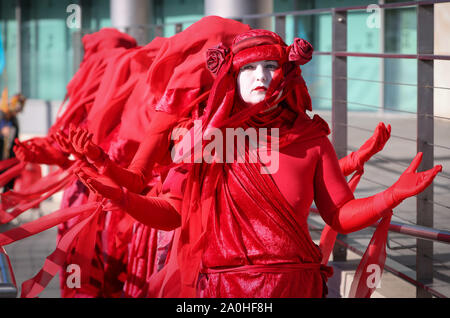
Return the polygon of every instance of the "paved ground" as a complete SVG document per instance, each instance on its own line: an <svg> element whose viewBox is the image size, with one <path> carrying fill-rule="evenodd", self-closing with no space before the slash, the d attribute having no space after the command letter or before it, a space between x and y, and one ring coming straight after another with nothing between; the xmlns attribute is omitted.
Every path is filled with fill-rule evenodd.
<svg viewBox="0 0 450 318"><path fill-rule="evenodd" d="M348 120L349 129L348 134L348 145L350 149L357 149L372 133L361 129L373 130L380 120L392 126L392 136L385 148L369 162L365 165L365 173L355 193L355 197L365 197L381 191L394 183L416 154L416 143L407 139L415 139L417 132L416 115L400 115L391 113L383 114L349 113ZM434 141L435 163L443 165L443 172L434 180L434 228L450 231L450 120L435 119ZM389 233L388 263L397 270L415 279L416 259L416 239L411 237L396 233ZM428 286L449 297L450 293L450 245L442 243L433 242L434 254L427 256L433 259L434 273L434 282ZM411 198L406 200L394 210L393 221L409 224L416 224L416 198ZM366 230L350 234L349 239L362 248L366 246L374 230ZM328 112L322 112L323 117L330 123L332 118Z"/></svg>
<svg viewBox="0 0 450 318"><path fill-rule="evenodd" d="M43 266L45 258L54 251L56 244L56 237L57 229L55 227L33 236L6 246L5 249L9 256L13 267L18 289L18 294L20 297L20 288L22 283L36 275ZM28 211L23 214L10 225L0 225L0 232L5 231L22 223L31 221L49 212L56 211L59 207L60 199L60 195L55 195L54 198L45 201L41 203L40 209L35 209ZM54 277L45 290L41 293L39 297L46 298L56 298L60 297L59 286L59 277Z"/></svg>
<svg viewBox="0 0 450 318"><path fill-rule="evenodd" d="M416 135L416 116L401 116L389 114L349 114L349 125L366 129L373 130L380 120L392 125L392 137L385 149L366 166L366 172L356 192L356 197L362 197L374 194L385 189L389 185L393 184L397 178L413 158L416 152L416 144L405 139L414 139ZM434 211L434 220L435 228L450 230L450 138L450 120L441 120L435 119L435 153L436 163L443 164L443 174L435 180ZM55 244L56 229L54 228L41 234L7 246L6 249L11 259L19 286L24 281L35 275L42 265L45 258L53 251ZM415 253L416 239L401 234L391 233L389 237L388 259L386 265L414 279L416 263ZM450 245L436 242L434 246L434 253L430 256L434 263L434 280L430 287L445 295L450 297ZM330 282L330 296L339 297L347 292L352 273L357 264L358 256L349 252L349 262L345 264L335 263L335 271L340 274L335 276ZM385 271L381 287L373 297L415 297L415 287ZM416 219L416 206L415 199L408 199L396 209L393 221L414 224ZM45 201L41 207L41 211L36 210L27 212L20 218L20 222L28 221L41 214L56 210L59 205L58 197L50 201ZM370 132L354 128L349 128L349 148L357 148L370 136ZM363 250L374 232L370 229L351 234L348 239L350 243ZM55 277L46 290L42 293L40 297L59 297L58 285L59 278ZM310 223L316 225L324 224L318 216L311 216ZM326 112L321 112L324 118L330 122L330 114ZM318 239L318 233L312 233L313 238ZM2 225L0 233L8 228Z"/></svg>

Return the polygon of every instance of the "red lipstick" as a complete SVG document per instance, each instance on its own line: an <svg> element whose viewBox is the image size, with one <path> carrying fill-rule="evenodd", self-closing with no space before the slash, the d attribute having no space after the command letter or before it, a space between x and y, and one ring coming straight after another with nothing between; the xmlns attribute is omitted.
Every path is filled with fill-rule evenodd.
<svg viewBox="0 0 450 318"><path fill-rule="evenodd" d="M263 86L259 86L254 89L256 91L267 91L267 88Z"/></svg>

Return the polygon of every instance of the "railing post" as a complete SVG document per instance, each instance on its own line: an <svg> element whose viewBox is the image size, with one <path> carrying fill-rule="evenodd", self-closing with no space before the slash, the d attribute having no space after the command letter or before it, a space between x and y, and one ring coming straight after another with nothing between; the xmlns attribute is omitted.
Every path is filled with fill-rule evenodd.
<svg viewBox="0 0 450 318"><path fill-rule="evenodd" d="M22 50L22 1L20 0L16 0L15 12L15 16L17 24L16 42L17 52L17 89L16 87L17 92L19 92L23 93L22 80L23 69L22 68L22 55L23 57ZM6 86L9 83L5 83Z"/></svg>
<svg viewBox="0 0 450 318"><path fill-rule="evenodd" d="M277 33L285 42L286 40L286 16L282 15L284 16L276 16L275 19L275 33Z"/></svg>
<svg viewBox="0 0 450 318"><path fill-rule="evenodd" d="M179 33L182 32L182 25L181 23L177 23L175 26L175 33Z"/></svg>
<svg viewBox="0 0 450 318"><path fill-rule="evenodd" d="M347 156L347 81L341 79L347 77L347 57L335 56L335 52L347 52L347 11L341 11L333 10L332 17L332 49L333 53L332 58L332 142L339 159ZM346 261L346 257L347 253L346 248L336 244L333 251L333 261ZM344 241L346 240L346 236L339 233L337 239Z"/></svg>
<svg viewBox="0 0 450 318"><path fill-rule="evenodd" d="M161 25L156 25L155 27L154 36L157 37L162 37L163 35L163 26Z"/></svg>
<svg viewBox="0 0 450 318"><path fill-rule="evenodd" d="M3 248L0 245L0 298L17 298L17 289L14 284L15 279L14 278L14 274L11 267L10 268L10 263L7 255Z"/></svg>
<svg viewBox="0 0 450 318"><path fill-rule="evenodd" d="M73 58L73 73L75 74L78 70L81 63L83 59L84 53L82 42L83 33L82 29L80 29L73 32L72 35Z"/></svg>
<svg viewBox="0 0 450 318"><path fill-rule="evenodd" d="M434 123L433 116L434 112L433 107L434 102L433 97L433 73L434 61L421 59L418 59L417 79L418 83L417 94L417 151L423 153L423 159L418 171L430 169L434 166ZM419 5L417 8L417 54L433 54L434 22L434 10L433 5ZM423 284L429 284L433 282L433 242L421 239L417 239L416 264L416 279ZM417 224L422 226L433 227L433 184L417 196ZM430 298L432 295L422 288L417 287L416 296L422 298Z"/></svg>

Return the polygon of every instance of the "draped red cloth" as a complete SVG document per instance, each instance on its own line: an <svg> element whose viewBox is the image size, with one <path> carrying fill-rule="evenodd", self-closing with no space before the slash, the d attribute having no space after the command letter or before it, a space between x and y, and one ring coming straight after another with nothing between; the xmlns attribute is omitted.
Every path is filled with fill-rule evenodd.
<svg viewBox="0 0 450 318"><path fill-rule="evenodd" d="M195 164L191 166L184 191L182 214L182 229L176 230L171 254L167 265L150 279L150 296L169 297L320 297L325 293L323 281L330 275L330 269L320 265L321 255L319 248L310 239L305 222L299 223L292 208L281 193L271 176L260 173L260 164L247 163L235 164ZM317 116L312 120L299 116L297 123L294 127L283 127L281 140L276 141L283 147L295 141L299 142L326 136L329 132L328 125ZM293 116L286 115L292 120L288 120L276 110L271 114L284 119L271 121L272 127L292 124ZM235 272L208 272L208 268L218 267L245 267L245 271ZM269 273L259 272L252 272L252 265L266 265ZM209 279L202 278L198 283L199 275L203 270ZM285 264L300 264L307 268L289 267ZM300 281L306 288L298 288ZM274 246L284 246L282 251ZM232 257L236 253L243 257ZM289 109L283 112L293 114ZM262 286L256 291L255 286Z"/></svg>
<svg viewBox="0 0 450 318"><path fill-rule="evenodd" d="M112 297L118 296L117 284L106 287L111 278L123 282L124 264L127 271L125 294L129 296L199 296L208 297L220 295L237 296L251 295L248 286L253 282L269 281L268 288L259 290L257 295L261 297L320 297L327 293L323 283L330 274L329 268L321 265L322 255L307 233L306 222L298 222L290 205L271 176L260 174L260 164L197 164L190 167L183 197L182 228L166 234L146 228L123 216L124 211L106 211L96 202L80 206L80 211L74 205L68 208L71 218L61 217L53 220L64 222L70 219L74 222L59 240L57 249L47 260L42 271L30 282L25 284L24 295L31 296L40 292L50 276L56 273L55 264L59 266L72 259L82 264L83 284L95 296L102 290ZM204 50L221 41L228 43L239 33L248 30L248 26L216 17L207 17L170 39L157 38L145 47L136 47L131 42L107 56L110 50L102 50L96 62L88 63L98 52L94 49L91 55L85 55L84 71L70 87L83 94L71 96L72 105L61 116L54 129L65 129L68 123L80 123L86 118L86 125L94 134L94 139L109 155L120 154L112 159L125 167L136 151L138 144L148 137L143 132L157 110L178 116L201 116L202 110L195 101L212 88L204 118L205 128L233 127L252 120L256 114L277 102L285 102L290 106L256 119L263 126L270 122L271 126L283 130L278 145L282 148L294 143L322 138L329 133L328 126L318 116L310 120L303 112L310 108L310 99L299 68L287 68L283 78L279 73L268 92L266 103L250 109L233 109L239 106L235 99L235 79L224 75L234 66L230 58L215 82L204 66ZM244 246L258 249L259 254L268 256L264 261L247 258L237 263L223 263L227 268L215 268L211 255L220 255L219 250L211 250L221 238L210 233L216 225L214 217L218 215L236 214L242 210L253 221L250 232L253 243ZM278 253L277 249L266 250L270 245L254 243L267 236L274 238L272 244L285 245L291 253ZM230 222L228 231L238 233L235 227L247 223ZM168 244L172 244L166 266L161 268L161 264L166 258ZM159 125L166 129L173 128L173 120ZM229 242L229 251L234 252L240 249ZM43 223L36 223L35 232L45 227ZM81 200L72 202L83 202L86 194L80 194ZM140 164L147 164L152 158L146 158ZM125 248L131 242L129 255ZM300 283L305 287L300 290L296 288ZM296 117L295 126L290 126ZM88 64L93 71L89 73ZM255 126L255 120L249 126Z"/></svg>
<svg viewBox="0 0 450 318"><path fill-rule="evenodd" d="M18 192L14 191L10 191L1 194L0 224L8 223L26 211L39 205L43 201L64 188L74 179L74 176L70 174L71 170L63 172L60 170L56 170L56 171L33 183L25 190Z"/></svg>
<svg viewBox="0 0 450 318"><path fill-rule="evenodd" d="M306 225L306 211L299 211L304 218L296 219L292 207L271 177L260 173L258 164L193 164L187 178L181 211L183 227L176 231L170 258L166 266L151 278L149 295L160 297L319 297L326 295L326 278L331 274L329 268L321 264L322 256L318 247L312 243ZM303 112L310 107L310 99L299 69L281 65L284 75L275 73L264 101L251 107L241 107L236 97L236 81L232 54L227 57L212 88L203 119L203 127L206 134L213 129L228 127L239 127L257 114L277 103L286 102L288 106L300 119L292 130L284 130L279 141L280 148L287 147L292 143L300 144L310 140L318 140L329 133L328 126L317 116L311 121ZM331 195L324 192L315 198L323 217L330 223L341 206L354 199L340 171L335 153L329 150L325 157L334 158L334 163L320 168L323 179L319 184L329 178L333 185L335 175L337 182L328 189L339 193ZM290 124L286 118L277 123L267 115L260 122L262 128L268 121L276 127ZM354 205L368 208L367 215L372 215L371 200ZM243 51L252 60L253 51ZM304 184L317 190L317 184ZM266 32L256 30L252 36ZM302 195L306 195L308 191L302 191ZM383 231L378 231L379 235L383 236ZM272 114L281 115L274 110ZM255 120L249 126L254 127Z"/></svg>
<svg viewBox="0 0 450 318"><path fill-rule="evenodd" d="M68 131L69 124L80 125L86 125L86 116L91 110L101 83L107 82L104 76L106 68L113 63L124 53L136 46L136 41L129 36L114 29L104 29L100 31L82 38L85 50L85 54L79 69L67 87L67 94L64 103L68 100L67 105L63 103L58 114L56 121L49 131L49 135L59 130ZM11 191L3 195L2 202L3 211L1 215L4 222L9 221L68 185L75 180L70 168L68 171L56 171L33 184L25 191ZM72 193L72 198L65 195L62 204L63 208L75 208L79 203L82 209L89 206L83 205L88 200L83 200L84 192ZM70 232L71 226L77 226L82 220L72 217L70 225L66 224L66 232ZM1 176L5 178L19 170L15 166ZM60 218L60 224L65 224L70 219ZM109 128L104 126L97 129L96 134L102 132L101 128ZM58 243L65 237L61 231ZM73 199L74 195L79 196L81 200ZM13 210L7 214L6 209ZM77 236L79 231L73 235ZM81 252L86 254L87 250Z"/></svg>
<svg viewBox="0 0 450 318"><path fill-rule="evenodd" d="M96 97L101 82L104 77L105 70L108 65L117 58L117 56L136 46L136 41L130 36L115 29L109 28L105 28L97 32L84 36L82 40L84 48L84 56L79 68L67 86L67 91L66 100L68 99L67 105L61 105L56 121L49 130L49 134L61 129L68 129L70 123L77 125L84 121L87 115L90 111Z"/></svg>
<svg viewBox="0 0 450 318"><path fill-rule="evenodd" d="M69 123L85 125L94 135L94 141L99 142L101 147L111 155L116 150L126 157L132 157L138 144L145 136L142 132L151 120L153 112L161 106L161 95L172 97L165 99L164 107L177 106L171 110L183 112L179 102L185 105L201 96L212 83L212 77L204 66L204 50L218 40L228 36L228 40L249 27L234 21L214 17L206 19L209 24L212 20L219 21L214 28L205 28L205 21L198 23L182 34L171 38L170 43L164 44L167 39L157 38L148 45L141 48L135 47L134 39L118 36L118 41L114 40L118 33L112 30L101 31L83 39L86 51L84 59L79 71L68 86L69 102L61 112L50 133L67 128ZM85 222L83 226L91 229L89 236L91 239L87 247L77 242L63 250L70 257L66 261L77 258L77 254L85 255L85 260L92 256L92 242L107 241L106 245L96 244L96 248L102 250L107 257L98 259L106 269L115 267L106 260L113 260L114 252L120 251L121 265L125 255L123 247L131 240L127 238L132 222L123 222L120 216L107 212L92 218L87 223L82 219L74 217L70 225L61 236L62 241L74 227L79 228L81 222ZM83 189L75 189L73 194L65 197L70 208L85 201ZM159 66L166 68L172 68L173 72L166 72L167 77L161 78ZM77 239L85 230L80 229L72 238ZM150 67L157 52L158 54L154 70ZM109 146L115 142L122 144L114 150ZM96 271L87 266L83 271ZM150 89L144 77L152 83ZM108 39L113 39L109 44L104 44ZM149 95L142 93L151 89ZM189 58L189 64L182 64ZM82 199L77 201L76 195ZM186 45L190 40L192 45ZM90 261L84 261L86 266ZM104 279L100 283L106 283Z"/></svg>

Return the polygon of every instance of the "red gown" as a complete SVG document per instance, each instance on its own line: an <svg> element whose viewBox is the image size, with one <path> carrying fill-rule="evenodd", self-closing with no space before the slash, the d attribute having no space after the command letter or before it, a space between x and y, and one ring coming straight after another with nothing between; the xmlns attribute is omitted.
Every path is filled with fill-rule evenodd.
<svg viewBox="0 0 450 318"><path fill-rule="evenodd" d="M202 257L202 278L199 284L199 297L321 297L323 293L320 266L314 265L304 268L300 264L320 264L319 249L311 240L307 224L307 219L312 201L316 201L321 211L332 213L353 196L339 168L335 152L327 137L323 136L306 141L291 144L284 149L280 155L280 169L271 177L262 178L274 192L261 203L259 194L255 197L251 194L258 191L258 187L253 186L250 172L235 165L225 166L223 174L224 181L217 194L220 198L216 213L210 216L207 228L207 244ZM271 208L277 203L284 211ZM304 244L314 253L306 253ZM262 271L251 269L261 265Z"/></svg>

